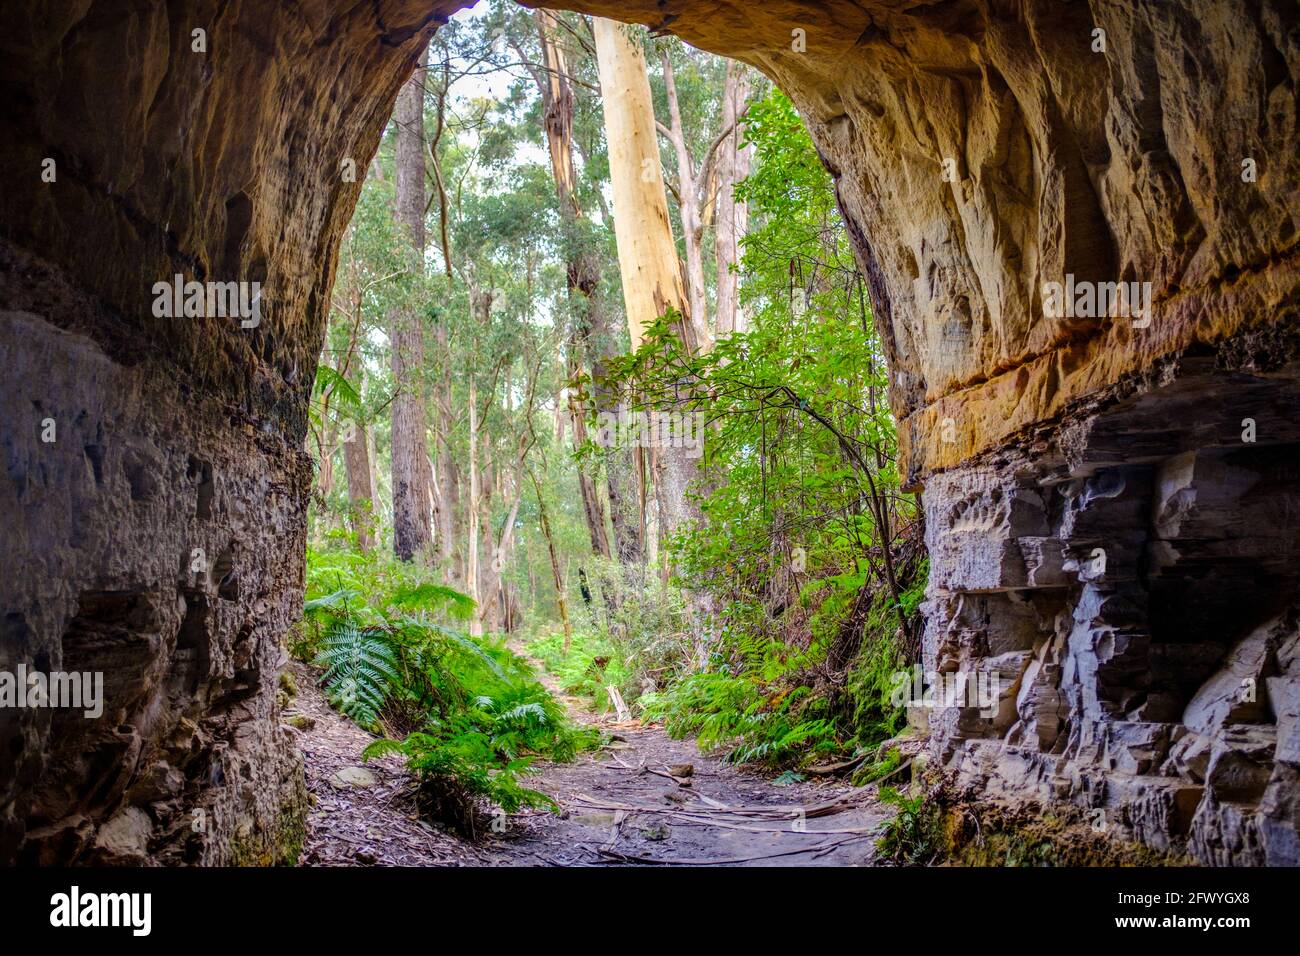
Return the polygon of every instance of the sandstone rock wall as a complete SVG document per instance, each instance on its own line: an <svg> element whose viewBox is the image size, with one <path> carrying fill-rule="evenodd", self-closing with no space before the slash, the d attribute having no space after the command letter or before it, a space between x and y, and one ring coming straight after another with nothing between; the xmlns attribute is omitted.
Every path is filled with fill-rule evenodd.
<svg viewBox="0 0 1300 956"><path fill-rule="evenodd" d="M1100 393L1199 343L1272 336L1295 326L1300 166L1295 144L1300 41L1296 4L1271 0L1062 0L892 2L719 0L713 3L578 0L553 4L632 19L760 67L796 101L835 179L862 264L872 280L873 306L889 352L893 408L900 421L907 473L914 481L1021 438L1035 424L1057 421ZM1151 283L1149 324L1100 316L1048 317L1042 287L1071 275L1081 281Z"/></svg>
<svg viewBox="0 0 1300 956"><path fill-rule="evenodd" d="M1300 679L1300 469L1300 421L1293 416L1273 445L1232 442L1226 420L1217 439L1187 452L1166 427L1166 415L1207 418L1197 407L1221 397L1214 384L1186 377L1167 394L1126 403L1092 424L1100 446L1107 428L1148 449L1140 461L1080 457L958 469L929 478L923 497L933 572L926 606L925 662L938 673L997 676L998 707L958 699L926 713L933 756L988 795L1008 800L1071 801L1109 834L1217 865L1300 865L1296 710ZM1241 376L1230 386L1246 393L1259 386L1272 398L1300 408L1296 379Z"/></svg>
<svg viewBox="0 0 1300 956"><path fill-rule="evenodd" d="M50 709L0 710L0 862L265 863L292 858L305 812L301 762L278 719L276 680L286 629L300 615L309 459L305 451L306 413L337 248L393 100L419 49L453 5L394 0L371 3L41 1L6 3L0 11L0 137L0 410L5 471L0 483L0 612L3 616L0 670L103 671L105 711L98 719ZM153 284L181 273L186 280L261 283L260 320L158 317L153 310ZM55 441L41 440L46 419L55 422ZM207 569L193 571L195 548L203 551ZM50 159L55 181L41 179Z"/></svg>
<svg viewBox="0 0 1300 956"><path fill-rule="evenodd" d="M46 708L0 710L0 860L47 865L73 861L111 864L269 862L293 858L306 802L301 763L277 718L276 678L285 657L280 637L301 612L302 542L310 459L254 419L192 388L144 347L135 362L115 358L88 336L61 328L69 322L114 322L102 306L8 243L0 243L0 281L10 291L0 315L0 366L7 370L0 396L0 419L13 424L4 445L0 508L4 516L4 611L0 671L15 673L20 664L43 672L102 673L102 713Z"/></svg>
<svg viewBox="0 0 1300 956"><path fill-rule="evenodd" d="M997 670L1015 690L994 719L958 710L931 715L934 752L990 789L1106 807L1118 830L1216 862L1296 859L1294 649L1297 410L1298 16L1283 0L571 0L552 4L644 23L762 68L795 98L834 177L888 351L908 483L923 490L933 564L924 653L931 668ZM0 150L5 480L0 495L13 532L0 539L3 598L5 659L108 660L121 675L112 718L70 754L39 715L4 723L0 775L0 856L74 859L193 857L178 821L196 804L228 808L201 859L235 858L240 820L265 845L294 788L272 707L274 658L299 593L306 404L339 240L359 189L339 174L346 158L363 167L421 43L462 0L16 2L0 9ZM266 288L261 325L154 318L151 285L178 272L195 279L258 281ZM1134 282L1140 315L1050 309L1046 284ZM218 579L190 580L181 563L197 536L230 563ZM36 437L51 408L71 443L50 447ZM1263 689L1250 708L1229 700L1228 685L1249 678ZM262 584L231 597L227 574ZM57 183L40 181L43 160L56 161ZM208 52L192 51L192 30L202 28Z"/></svg>

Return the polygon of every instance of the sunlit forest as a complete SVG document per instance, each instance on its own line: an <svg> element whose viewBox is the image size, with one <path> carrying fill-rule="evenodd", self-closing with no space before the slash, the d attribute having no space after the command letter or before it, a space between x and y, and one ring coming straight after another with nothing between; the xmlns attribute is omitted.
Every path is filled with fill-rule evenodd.
<svg viewBox="0 0 1300 956"><path fill-rule="evenodd" d="M505 681L503 674L541 665L593 712L644 717L730 761L794 775L809 765L848 763L860 783L889 772L898 759L876 748L903 727L892 676L917 655L915 612L926 582L915 504L899 487L884 357L829 176L788 98L752 69L636 28L494 2L440 29L399 101L373 161L339 256L328 333L313 396L309 449L316 467L311 509L307 619L296 653L323 666L330 699L443 788L462 786L510 809L537 795L526 786L529 759L566 757L585 742L541 683Z"/></svg>

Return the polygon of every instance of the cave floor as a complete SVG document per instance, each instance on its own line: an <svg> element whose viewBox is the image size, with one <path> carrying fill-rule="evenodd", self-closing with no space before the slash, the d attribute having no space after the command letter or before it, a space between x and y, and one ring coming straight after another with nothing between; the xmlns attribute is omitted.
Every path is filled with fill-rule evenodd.
<svg viewBox="0 0 1300 956"><path fill-rule="evenodd" d="M416 815L412 780L398 755L362 762L360 753L375 738L329 707L307 666L292 666L300 690L291 708L312 726L295 731L303 755L312 803L299 864L311 866L537 866L686 865L827 866L871 865L876 860L875 838L890 813L875 798L875 787L853 788L839 782L805 781L778 786L772 776L731 766L700 752L692 741L671 740L661 727L593 715L580 700L558 694L576 721L605 730L609 745L566 764L539 763L525 785L549 794L559 806L557 811L527 809L507 817L478 843L470 843Z"/></svg>

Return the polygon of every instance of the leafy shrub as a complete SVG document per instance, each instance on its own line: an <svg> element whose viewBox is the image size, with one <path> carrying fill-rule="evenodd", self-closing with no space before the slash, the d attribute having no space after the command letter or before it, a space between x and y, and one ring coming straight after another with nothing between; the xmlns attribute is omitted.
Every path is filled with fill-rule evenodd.
<svg viewBox="0 0 1300 956"><path fill-rule="evenodd" d="M881 801L896 808L895 816L888 821L876 845L883 855L894 862L924 866L942 851L939 808L928 801L924 792L911 796L889 787L881 787L879 794Z"/></svg>
<svg viewBox="0 0 1300 956"><path fill-rule="evenodd" d="M642 701L650 718L663 720L672 737L695 736L700 747L709 750L727 747L726 760L735 763L759 763L775 767L793 763L804 764L842 749L840 730L825 714L826 700L814 697L806 686L772 697L764 696L764 686L749 679L716 672L702 672L688 676L668 692Z"/></svg>
<svg viewBox="0 0 1300 956"><path fill-rule="evenodd" d="M308 594L297 650L325 668L320 680L332 704L364 727L387 735L365 751L368 758L386 752L402 753L419 780L419 807L468 836L478 835L485 804L494 804L511 813L522 805L545 805L547 797L519 784L536 755L560 762L598 744L597 734L572 727L563 708L535 678L531 666L499 640L474 640L451 625L473 609L473 600L448 587L419 579L422 570L381 557L348 551L309 551Z"/></svg>
<svg viewBox="0 0 1300 956"><path fill-rule="evenodd" d="M504 812L513 813L523 806L553 807L553 801L543 793L522 786L518 779L528 771L532 759L524 757L500 763L491 735L479 730L465 730L455 733L413 733L400 741L385 738L372 743L362 754L368 760L386 753L398 753L406 758L408 766L418 777L416 805L422 814L446 823L463 836L475 840L482 832L485 803L499 806Z"/></svg>
<svg viewBox="0 0 1300 956"><path fill-rule="evenodd" d="M372 728L378 723L380 710L391 689L399 680L396 653L379 629L357 627L351 620L338 620L331 624L324 638L315 662L326 669L321 679L330 703L363 727Z"/></svg>

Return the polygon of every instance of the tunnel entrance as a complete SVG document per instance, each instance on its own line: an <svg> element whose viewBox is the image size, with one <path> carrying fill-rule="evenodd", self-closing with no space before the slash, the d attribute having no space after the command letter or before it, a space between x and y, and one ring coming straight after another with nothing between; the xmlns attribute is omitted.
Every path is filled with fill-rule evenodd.
<svg viewBox="0 0 1300 956"><path fill-rule="evenodd" d="M1109 810L1126 836L1218 864L1298 861L1296 642L1297 265L1296 30L1277 10L1249 2L1067 4L1039 0L996 11L972 0L939 5L576 0L556 6L639 23L757 67L791 95L831 176L887 359L904 483L923 494L931 575L922 645L936 668L995 669L1008 693L996 718L941 710L925 721L936 758L1007 800L1065 801ZM124 684L98 742L73 755L38 711L0 716L0 860L272 861L283 822L302 812L302 773L274 703L283 640L301 613L311 468L303 443L340 243L362 186L340 171L366 165L419 51L462 2L245 3L218 17L199 2L61 7L19 0L0 13L6 107L0 123L0 325L3 538L3 662L38 661L52 669L103 659ZM152 285L178 274L199 282L257 282L267 289L258 325L171 322L152 310ZM1045 310L1046 288L1070 280L1147 284L1150 310L1139 317ZM195 844L190 813L200 802L224 839ZM1255 699L1233 698L1251 680Z"/></svg>

